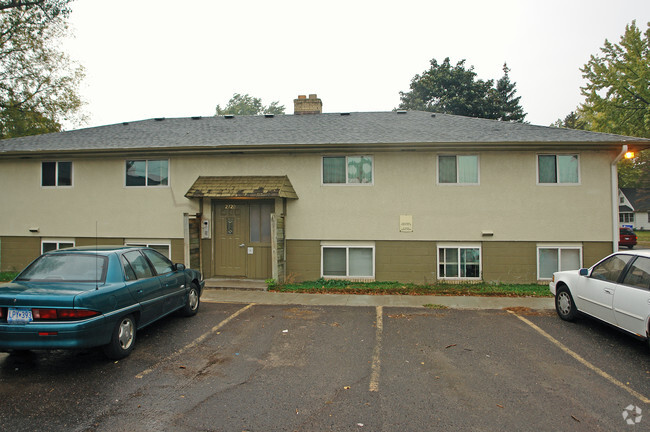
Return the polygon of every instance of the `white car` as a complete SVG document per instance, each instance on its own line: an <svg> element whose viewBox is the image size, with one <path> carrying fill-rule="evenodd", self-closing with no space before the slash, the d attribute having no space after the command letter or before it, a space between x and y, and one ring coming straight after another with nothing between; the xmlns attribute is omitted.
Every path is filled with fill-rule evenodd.
<svg viewBox="0 0 650 432"><path fill-rule="evenodd" d="M650 341L650 251L631 251L629 252L618 252L610 255L588 269L557 272L553 274L553 279L549 286L555 297L556 311L562 320L572 321L579 313L593 317L625 331L638 338Z"/></svg>

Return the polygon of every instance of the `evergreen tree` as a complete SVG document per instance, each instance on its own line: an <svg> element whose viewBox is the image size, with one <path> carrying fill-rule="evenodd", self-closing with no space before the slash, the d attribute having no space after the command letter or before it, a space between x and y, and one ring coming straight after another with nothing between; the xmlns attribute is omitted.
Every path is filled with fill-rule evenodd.
<svg viewBox="0 0 650 432"><path fill-rule="evenodd" d="M493 80L486 80L478 79L472 65L467 70L464 59L452 66L449 58L445 58L442 64L438 64L435 59L430 60L431 67L420 75L416 75L411 81L409 92L400 92L400 109L410 109L500 120L522 122L526 115L519 103L521 97L515 97L515 83L511 82L508 73L510 71L504 63L504 75L495 85Z"/></svg>

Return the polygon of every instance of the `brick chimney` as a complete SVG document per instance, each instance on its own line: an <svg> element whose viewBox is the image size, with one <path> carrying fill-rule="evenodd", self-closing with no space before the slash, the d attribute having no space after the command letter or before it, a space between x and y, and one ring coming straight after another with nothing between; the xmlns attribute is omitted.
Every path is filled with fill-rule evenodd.
<svg viewBox="0 0 650 432"><path fill-rule="evenodd" d="M316 94L310 94L308 98L304 95L299 95L297 99L294 99L294 115L317 114L322 113L322 101L318 98Z"/></svg>

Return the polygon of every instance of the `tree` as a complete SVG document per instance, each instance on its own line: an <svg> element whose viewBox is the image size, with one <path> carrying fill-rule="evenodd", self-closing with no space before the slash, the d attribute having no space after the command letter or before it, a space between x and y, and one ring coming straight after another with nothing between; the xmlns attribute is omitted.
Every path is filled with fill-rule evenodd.
<svg viewBox="0 0 650 432"><path fill-rule="evenodd" d="M644 34L637 28L634 20L626 28L619 44L613 44L606 39L600 55L592 55L589 61L581 70L588 83L580 90L586 99L579 109L581 115L587 123L589 130L632 136L650 138L650 22Z"/></svg>
<svg viewBox="0 0 650 432"><path fill-rule="evenodd" d="M582 130L586 129L586 124L578 112L572 111L566 116L565 116L564 120L560 119L557 120L549 126L556 127L560 127L572 129L578 129Z"/></svg>
<svg viewBox="0 0 650 432"><path fill-rule="evenodd" d="M61 13L68 14L70 11L67 5L73 0L0 0L0 10L5 10L19 8L23 8L38 7L45 12L51 15L55 15Z"/></svg>
<svg viewBox="0 0 650 432"><path fill-rule="evenodd" d="M505 62L503 68L504 76L497 81L496 86L491 92L494 108L494 117L489 117L507 121L511 121L522 122L526 116L520 104L521 97L515 95L516 91L515 87L516 83L510 82L509 73L510 70Z"/></svg>
<svg viewBox="0 0 650 432"><path fill-rule="evenodd" d="M523 121L526 115L519 104L520 98L515 96L515 84L509 80L509 69L505 63L503 67L504 75L494 86L494 81L477 79L473 66L468 69L465 68L465 60L461 60L453 67L448 57L439 65L435 59L430 60L431 67L420 75L416 75L411 81L409 92L400 92L400 109L410 109L509 121Z"/></svg>
<svg viewBox="0 0 650 432"><path fill-rule="evenodd" d="M250 95L246 94L242 95L238 93L235 93L224 108L220 108L220 104L216 106L216 115L223 115L227 114L240 115L258 115L267 113L270 114L280 115L285 114L285 107L277 101L272 102L269 106L264 106L260 98L251 97Z"/></svg>
<svg viewBox="0 0 650 432"><path fill-rule="evenodd" d="M82 118L80 111L82 104L78 91L78 86L84 75L83 68L75 64L63 53L57 50L57 42L67 34L67 19L70 12L68 5L71 0L8 0L0 2L0 138L5 138L39 133L60 131L63 121L81 122Z"/></svg>

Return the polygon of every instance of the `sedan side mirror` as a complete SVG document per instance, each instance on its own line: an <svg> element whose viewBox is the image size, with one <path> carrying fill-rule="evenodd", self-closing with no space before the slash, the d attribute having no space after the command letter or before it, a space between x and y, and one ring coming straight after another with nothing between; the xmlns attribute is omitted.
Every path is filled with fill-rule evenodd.
<svg viewBox="0 0 650 432"><path fill-rule="evenodd" d="M178 271L184 271L186 268L184 264L178 263L176 264L175 265L175 270Z"/></svg>
<svg viewBox="0 0 650 432"><path fill-rule="evenodd" d="M589 269L583 268L582 267L579 271L579 275L582 276L588 276L589 274Z"/></svg>

